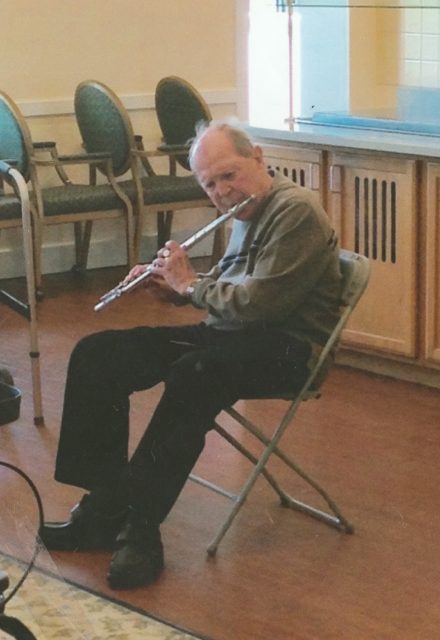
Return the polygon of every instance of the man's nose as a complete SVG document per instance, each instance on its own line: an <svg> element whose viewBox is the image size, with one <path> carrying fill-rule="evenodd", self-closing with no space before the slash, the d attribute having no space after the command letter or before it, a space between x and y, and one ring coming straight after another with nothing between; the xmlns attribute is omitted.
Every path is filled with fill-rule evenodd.
<svg viewBox="0 0 440 640"><path fill-rule="evenodd" d="M231 191L231 187L228 183L222 182L217 185L216 190L216 195L221 198L227 196Z"/></svg>

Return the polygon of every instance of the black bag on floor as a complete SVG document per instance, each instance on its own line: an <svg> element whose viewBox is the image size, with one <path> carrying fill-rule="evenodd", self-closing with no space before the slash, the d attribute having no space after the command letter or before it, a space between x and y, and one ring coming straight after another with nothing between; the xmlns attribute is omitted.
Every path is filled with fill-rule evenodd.
<svg viewBox="0 0 440 640"><path fill-rule="evenodd" d="M0 369L0 426L14 421L18 419L20 410L21 392L18 388L14 386L14 382L10 372L6 369Z"/></svg>

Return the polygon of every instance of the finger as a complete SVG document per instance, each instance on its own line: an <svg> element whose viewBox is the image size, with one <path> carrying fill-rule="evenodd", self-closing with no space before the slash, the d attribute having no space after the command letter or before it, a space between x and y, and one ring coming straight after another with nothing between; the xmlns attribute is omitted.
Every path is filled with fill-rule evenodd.
<svg viewBox="0 0 440 640"><path fill-rule="evenodd" d="M164 247L158 251L157 256L159 258L166 258L170 256L171 252L168 248Z"/></svg>
<svg viewBox="0 0 440 640"><path fill-rule="evenodd" d="M153 261L152 266L154 270L159 272L165 268L165 266L166 260L162 258L157 258Z"/></svg>

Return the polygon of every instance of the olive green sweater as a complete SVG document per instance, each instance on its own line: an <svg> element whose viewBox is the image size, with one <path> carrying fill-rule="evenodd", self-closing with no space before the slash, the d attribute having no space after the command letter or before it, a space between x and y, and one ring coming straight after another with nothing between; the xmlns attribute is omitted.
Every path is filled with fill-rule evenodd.
<svg viewBox="0 0 440 640"><path fill-rule="evenodd" d="M251 324L262 327L276 327L313 344L322 345L338 318L339 298L341 286L338 242L327 215L310 191L281 176L275 176L271 191L249 221L234 220L230 239L224 256L216 266L195 285L191 298L194 305L208 310L207 324L222 330L235 330Z"/></svg>

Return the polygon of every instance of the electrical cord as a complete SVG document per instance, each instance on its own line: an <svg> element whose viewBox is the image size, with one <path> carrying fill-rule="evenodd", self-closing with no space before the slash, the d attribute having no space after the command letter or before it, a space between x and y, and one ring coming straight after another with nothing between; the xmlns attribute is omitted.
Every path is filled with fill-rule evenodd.
<svg viewBox="0 0 440 640"><path fill-rule="evenodd" d="M32 569L35 563L37 557L42 547L39 538L39 533L43 526L44 522L44 515L42 501L39 493L35 485L27 474L13 464L2 461L0 461L0 465L8 468L14 471L24 479L31 489L36 500L38 509L39 523L38 530L35 539L35 548L28 566L18 582L7 597L6 596L2 602L3 607L8 603L22 585Z"/></svg>

